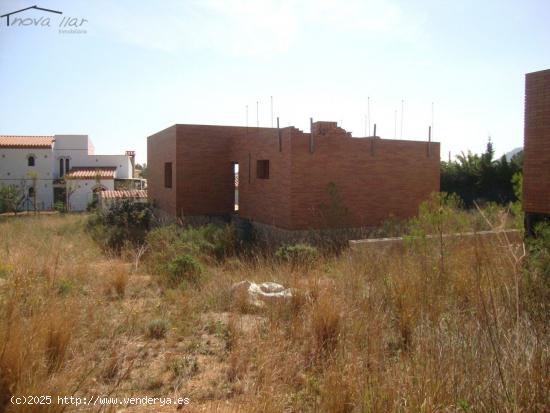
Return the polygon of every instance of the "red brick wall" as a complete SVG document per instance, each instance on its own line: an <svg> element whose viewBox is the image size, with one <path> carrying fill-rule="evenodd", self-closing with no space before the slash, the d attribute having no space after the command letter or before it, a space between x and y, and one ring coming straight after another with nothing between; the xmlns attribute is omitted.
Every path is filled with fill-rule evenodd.
<svg viewBox="0 0 550 413"><path fill-rule="evenodd" d="M523 210L531 213L550 214L550 70L540 71L540 72L526 74L525 109L524 145L523 184Z"/></svg>
<svg viewBox="0 0 550 413"><path fill-rule="evenodd" d="M291 228L290 214L291 210L290 206L291 166L290 128L280 130L282 141L282 151L279 151L279 141L277 129L263 128L249 128L241 138L234 141L232 152L233 159L239 163L240 170L239 179L240 215L260 222L284 228ZM269 160L269 179L258 179L256 169L258 160Z"/></svg>
<svg viewBox="0 0 550 413"><path fill-rule="evenodd" d="M431 192L439 190L439 143L432 143L429 158L427 142L398 141L366 138L356 139L332 122L319 122L314 124L314 152L310 153L310 135L292 127L281 129L281 147L277 129L190 125L177 125L177 144L169 150L164 147L164 131L149 138L148 150L150 175L149 194L162 209L165 204L170 214L189 215L225 214L233 212L234 191L232 163L239 162L239 214L243 217L285 229L314 229L334 221L330 212L331 202L327 189L330 182L335 183L342 205L348 212L338 225L345 226L376 225L390 216L405 218L416 214L419 203L428 197ZM166 160L175 157L175 186L177 190L176 205L172 206L172 192L158 190L157 186L164 183L158 176ZM269 179L257 179L256 168L258 160L269 160Z"/></svg>
<svg viewBox="0 0 550 413"><path fill-rule="evenodd" d="M178 182L176 174L178 166L176 155L176 125L175 125L147 138L148 184L148 200L157 207L171 215L176 216L176 186ZM173 173L172 182L172 188L168 189L164 187L164 166L165 162L172 162L172 169Z"/></svg>
<svg viewBox="0 0 550 413"><path fill-rule="evenodd" d="M320 226L333 225L353 227L377 225L389 217L406 218L413 216L417 213L419 204L428 197L431 192L439 191L440 167L439 143L431 143L428 157L428 142L420 142L371 138L352 138L345 130L327 124L322 128L314 128L314 151L310 154L310 133L295 132L292 137L292 226L296 229L316 228ZM332 182L338 197L329 196L328 186Z"/></svg>
<svg viewBox="0 0 550 413"><path fill-rule="evenodd" d="M177 178L177 210L179 216L192 215L221 215L233 212L234 203L233 172L231 154L231 144L233 140L242 134L242 128L232 127L191 125L177 125L177 150L178 168L176 172Z"/></svg>

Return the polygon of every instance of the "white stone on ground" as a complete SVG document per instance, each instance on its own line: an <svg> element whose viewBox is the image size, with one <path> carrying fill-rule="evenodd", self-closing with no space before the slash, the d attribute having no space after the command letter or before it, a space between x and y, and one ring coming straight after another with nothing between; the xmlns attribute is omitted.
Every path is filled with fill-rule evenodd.
<svg viewBox="0 0 550 413"><path fill-rule="evenodd" d="M292 293L290 289L286 289L283 285L273 282L255 283L246 280L235 284L231 287L231 292L233 297L245 297L249 305L258 308L264 308L268 304L275 303L287 300L292 297Z"/></svg>

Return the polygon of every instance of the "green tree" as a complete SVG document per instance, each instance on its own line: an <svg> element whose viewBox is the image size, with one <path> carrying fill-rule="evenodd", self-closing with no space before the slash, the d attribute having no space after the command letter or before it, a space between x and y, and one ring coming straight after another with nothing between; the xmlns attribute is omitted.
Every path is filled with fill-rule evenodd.
<svg viewBox="0 0 550 413"><path fill-rule="evenodd" d="M140 177L144 179L147 179L147 164L145 163L141 164L137 163L135 169L140 172L139 173Z"/></svg>
<svg viewBox="0 0 550 413"><path fill-rule="evenodd" d="M12 212L17 214L25 198L25 192L24 187L16 185L4 185L0 187L0 211L5 212L3 211Z"/></svg>
<svg viewBox="0 0 550 413"><path fill-rule="evenodd" d="M123 246L127 243L137 246L142 245L146 235L151 225L153 217L152 211L148 204L142 203L135 203L129 200L122 200L124 201L114 203L106 210L97 211L88 220L87 227L94 239L105 249L119 254Z"/></svg>
<svg viewBox="0 0 550 413"><path fill-rule="evenodd" d="M497 160L494 159L494 147L489 137L485 152L480 155L470 152L458 154L455 161L441 162L441 191L459 195L466 207L472 207L474 202L494 202L502 204L513 202L518 199L514 191L512 180L513 175L522 171L522 152L518 153L509 161L504 156Z"/></svg>

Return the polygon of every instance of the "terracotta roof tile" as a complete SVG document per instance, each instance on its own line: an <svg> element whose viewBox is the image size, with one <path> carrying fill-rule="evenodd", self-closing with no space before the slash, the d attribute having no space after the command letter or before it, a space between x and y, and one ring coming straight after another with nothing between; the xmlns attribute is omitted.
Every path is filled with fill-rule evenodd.
<svg viewBox="0 0 550 413"><path fill-rule="evenodd" d="M0 135L0 148L51 148L54 141L54 136L22 136L4 135Z"/></svg>
<svg viewBox="0 0 550 413"><path fill-rule="evenodd" d="M107 199L113 199L134 198L147 198L147 190L108 190L100 192L100 197Z"/></svg>
<svg viewBox="0 0 550 413"><path fill-rule="evenodd" d="M96 178L105 179L114 179L116 167L74 167L63 177L66 179L98 179Z"/></svg>

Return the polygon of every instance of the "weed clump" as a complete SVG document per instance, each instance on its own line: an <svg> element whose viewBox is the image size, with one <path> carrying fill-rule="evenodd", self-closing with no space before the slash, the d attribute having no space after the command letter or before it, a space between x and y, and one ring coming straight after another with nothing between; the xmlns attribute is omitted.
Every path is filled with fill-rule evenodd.
<svg viewBox="0 0 550 413"><path fill-rule="evenodd" d="M147 234L146 241L150 251L150 258L155 264L159 264L167 258L173 258L178 255L185 254L193 255L207 260L212 259L220 260L231 255L235 252L236 240L233 227L228 225L221 227L213 224L210 224L195 228L182 228L176 225L165 226L154 229Z"/></svg>
<svg viewBox="0 0 550 413"><path fill-rule="evenodd" d="M529 258L526 263L523 273L524 275L523 279L525 299L525 308L532 318L541 322L541 325L545 325L545 330L550 331L547 320L550 313L550 225L541 223L535 227L535 237L528 239L527 246L527 250L529 254Z"/></svg>
<svg viewBox="0 0 550 413"><path fill-rule="evenodd" d="M147 326L147 334L149 338L156 339L161 339L165 337L168 330L168 324L166 320L162 319L155 319L150 322Z"/></svg>
<svg viewBox="0 0 550 413"><path fill-rule="evenodd" d="M315 355L320 359L325 357L333 352L337 347L342 327L342 322L339 310L328 297L323 297L315 304L312 315L311 325L315 348Z"/></svg>
<svg viewBox="0 0 550 413"><path fill-rule="evenodd" d="M126 290L129 278L127 271L123 268L119 268L113 275L111 281L111 286L115 293L118 298L124 298Z"/></svg>
<svg viewBox="0 0 550 413"><path fill-rule="evenodd" d="M292 245L283 245L276 251L275 255L279 260L290 263L293 266L300 266L309 267L313 265L319 257L319 253L316 248L308 244L296 244Z"/></svg>
<svg viewBox="0 0 550 413"><path fill-rule="evenodd" d="M168 364L167 368L172 374L174 378L178 379L195 376L199 371L199 366L197 358L192 356L183 356L185 357L175 358Z"/></svg>
<svg viewBox="0 0 550 413"><path fill-rule="evenodd" d="M168 268L169 284L173 286L181 285L182 282L194 284L198 284L203 272L203 267L193 256L185 254L175 258L169 263Z"/></svg>
<svg viewBox="0 0 550 413"><path fill-rule="evenodd" d="M52 373L58 369L65 357L70 340L71 332L67 326L57 325L52 322L46 334L45 349L45 355L48 367L48 371Z"/></svg>
<svg viewBox="0 0 550 413"><path fill-rule="evenodd" d="M184 282L196 285L200 282L201 276L204 272L201 262L213 264L234 253L236 244L233 227L229 226L220 227L213 224L209 224L198 228L183 228L173 225L157 228L149 232L146 238L148 252L147 259L148 268L152 273L157 274L171 287L179 285Z"/></svg>
<svg viewBox="0 0 550 413"><path fill-rule="evenodd" d="M7 266L9 265L2 264L0 261L0 278L3 278L1 279L7 278L9 273L10 273L10 267Z"/></svg>
<svg viewBox="0 0 550 413"><path fill-rule="evenodd" d="M233 227L228 225L224 226L218 226L213 224L209 224L196 228L189 227L181 231L180 239L184 244L192 245L197 253L209 256L219 260L231 255L235 252L236 241Z"/></svg>
<svg viewBox="0 0 550 413"><path fill-rule="evenodd" d="M114 352L107 360L103 368L101 375L104 380L108 382L114 379L117 375L120 369L120 364L121 364L119 359Z"/></svg>
<svg viewBox="0 0 550 413"><path fill-rule="evenodd" d="M60 296L66 296L70 293L73 288L73 284L71 280L65 279L63 279L58 282L57 289L57 291Z"/></svg>

